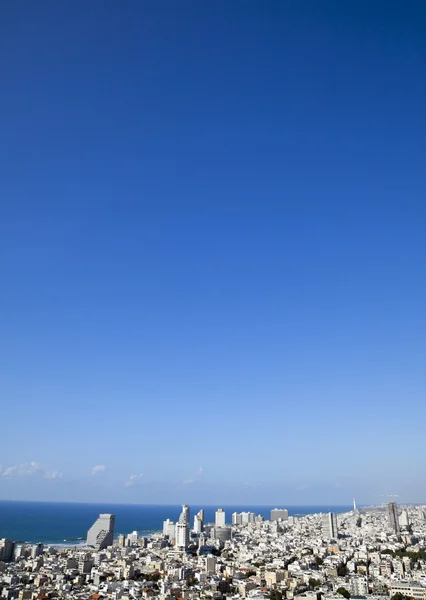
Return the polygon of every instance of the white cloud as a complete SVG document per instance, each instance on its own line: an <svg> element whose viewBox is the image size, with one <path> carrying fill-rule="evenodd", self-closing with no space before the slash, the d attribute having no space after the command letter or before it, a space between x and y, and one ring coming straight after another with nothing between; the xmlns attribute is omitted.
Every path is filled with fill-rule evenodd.
<svg viewBox="0 0 426 600"><path fill-rule="evenodd" d="M196 480L198 480L204 471L204 469L203 467L199 467L194 474L190 476L186 479L183 482L184 485L189 485L193 484Z"/></svg>
<svg viewBox="0 0 426 600"><path fill-rule="evenodd" d="M44 476L45 479L59 479L63 477L62 473L56 470L52 471L45 471Z"/></svg>
<svg viewBox="0 0 426 600"><path fill-rule="evenodd" d="M130 476L128 480L125 482L124 487L130 487L143 477L143 473L139 473L141 474L135 474Z"/></svg>
<svg viewBox="0 0 426 600"><path fill-rule="evenodd" d="M97 465L93 467L91 472L92 474L93 475L97 475L95 474L103 472L106 470L106 466L104 465Z"/></svg>
<svg viewBox="0 0 426 600"><path fill-rule="evenodd" d="M3 478L18 478L30 476L37 476L42 477L48 479L54 479L61 478L62 474L56 470L49 471L44 468L38 463L34 461L23 463L17 465L13 465L5 468L2 472L0 468L0 476Z"/></svg>

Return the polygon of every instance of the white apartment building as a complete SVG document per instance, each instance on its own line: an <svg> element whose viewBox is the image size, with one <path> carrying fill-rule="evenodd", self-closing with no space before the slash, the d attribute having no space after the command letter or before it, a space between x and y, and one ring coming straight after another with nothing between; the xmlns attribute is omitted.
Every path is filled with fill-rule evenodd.
<svg viewBox="0 0 426 600"><path fill-rule="evenodd" d="M218 508L215 514L215 527L225 527L225 516L226 518L225 512L222 508Z"/></svg>

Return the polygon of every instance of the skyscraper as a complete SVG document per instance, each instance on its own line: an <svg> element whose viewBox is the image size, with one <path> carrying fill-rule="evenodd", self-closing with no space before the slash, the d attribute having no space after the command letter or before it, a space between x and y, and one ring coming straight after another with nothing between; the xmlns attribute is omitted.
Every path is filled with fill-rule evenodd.
<svg viewBox="0 0 426 600"><path fill-rule="evenodd" d="M129 546L137 546L139 537L137 531L133 531L133 532L128 534L127 537L127 541L128 539Z"/></svg>
<svg viewBox="0 0 426 600"><path fill-rule="evenodd" d="M0 540L0 562L8 562L12 561L14 553L15 547L15 543L8 538L4 538Z"/></svg>
<svg viewBox="0 0 426 600"><path fill-rule="evenodd" d="M175 539L176 532L176 528L175 524L172 520L168 519L167 520L163 522L163 535L168 537L171 541Z"/></svg>
<svg viewBox="0 0 426 600"><path fill-rule="evenodd" d="M188 505L182 505L182 511L180 515L178 523L176 525L176 533L175 544L176 548L182 550L186 550L189 544L190 522L190 509Z"/></svg>
<svg viewBox="0 0 426 600"><path fill-rule="evenodd" d="M242 518L241 513L234 512L233 514L232 512L232 525L241 525L242 523Z"/></svg>
<svg viewBox="0 0 426 600"><path fill-rule="evenodd" d="M272 521L283 520L287 520L288 518L288 510L286 509L281 509L275 508L270 511L270 520Z"/></svg>
<svg viewBox="0 0 426 600"><path fill-rule="evenodd" d="M198 534L202 532L204 527L204 511L202 508L194 517L194 522L193 531Z"/></svg>
<svg viewBox="0 0 426 600"><path fill-rule="evenodd" d="M218 508L215 514L215 527L225 527L225 519L226 517L225 512L222 508Z"/></svg>
<svg viewBox="0 0 426 600"><path fill-rule="evenodd" d="M399 523L400 527L409 527L410 523L408 512L406 509L404 509L399 517Z"/></svg>
<svg viewBox="0 0 426 600"><path fill-rule="evenodd" d="M99 517L91 527L88 532L87 537L87 546L93 546L96 550L100 550L112 545L113 543L115 515L111 514L100 514Z"/></svg>
<svg viewBox="0 0 426 600"><path fill-rule="evenodd" d="M393 533L397 535L400 533L400 529L398 515L398 511L396 502L393 501L388 503L387 507L388 515L389 526Z"/></svg>
<svg viewBox="0 0 426 600"><path fill-rule="evenodd" d="M337 539L338 535L337 522L337 518L334 513L330 512L322 516L322 527L323 539Z"/></svg>

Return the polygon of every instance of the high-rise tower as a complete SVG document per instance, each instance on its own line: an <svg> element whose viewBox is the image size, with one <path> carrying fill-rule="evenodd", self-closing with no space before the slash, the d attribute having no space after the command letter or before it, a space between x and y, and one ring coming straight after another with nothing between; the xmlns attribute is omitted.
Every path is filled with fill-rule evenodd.
<svg viewBox="0 0 426 600"><path fill-rule="evenodd" d="M182 505L182 511L180 515L178 523L176 525L176 532L175 545L178 549L182 550L186 550L189 544L190 522L190 509L188 505Z"/></svg>
<svg viewBox="0 0 426 600"><path fill-rule="evenodd" d="M194 517L194 524L193 531L198 534L199 534L203 531L204 527L204 511L202 508Z"/></svg>
<svg viewBox="0 0 426 600"><path fill-rule="evenodd" d="M225 512L222 508L218 508L215 514L215 527L225 527L225 523L226 517Z"/></svg>
<svg viewBox="0 0 426 600"><path fill-rule="evenodd" d="M87 537L87 546L93 546L97 550L101 550L113 544L115 515L111 514L100 514L99 517L91 527L88 532Z"/></svg>
<svg viewBox="0 0 426 600"><path fill-rule="evenodd" d="M398 516L398 511L396 502L392 501L387 504L389 526L391 530L392 530L394 534L399 535L400 531L399 521Z"/></svg>
<svg viewBox="0 0 426 600"><path fill-rule="evenodd" d="M324 539L337 539L338 535L337 522L337 516L331 512L322 516L322 530Z"/></svg>

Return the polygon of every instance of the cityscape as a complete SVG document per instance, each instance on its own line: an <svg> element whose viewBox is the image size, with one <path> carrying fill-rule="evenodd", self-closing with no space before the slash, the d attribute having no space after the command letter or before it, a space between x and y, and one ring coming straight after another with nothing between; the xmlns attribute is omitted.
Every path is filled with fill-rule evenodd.
<svg viewBox="0 0 426 600"><path fill-rule="evenodd" d="M0 167L0 426L0 600L426 600L426 479L425 475L426 371L426 0L4 0L0 2Z"/></svg>
<svg viewBox="0 0 426 600"><path fill-rule="evenodd" d="M32 544L18 544L8 539L0 539L0 597L9 600L49 600L53 598L131 600L141 599L164 600L235 600L245 598L256 600L340 600L349 598L383 600L387 598L426 600L426 506L414 505L398 506L394 500L383 506L358 507L354 499L352 511L338 514L332 512L290 517L286 508L272 508L268 519L249 511L235 512L228 516L223 508L216 508L214 523L206 523L203 508L192 516L190 506L184 503L177 523L168 518L164 521L162 530L146 536L137 531L115 533L115 514L100 514L88 531L86 541L76 546Z"/></svg>

